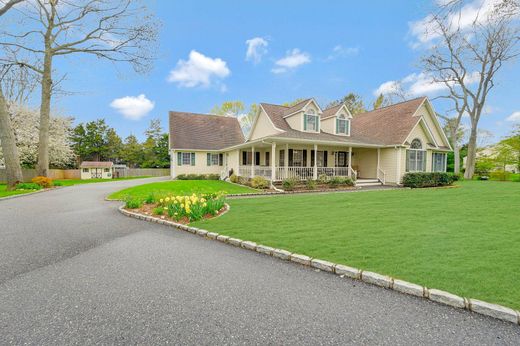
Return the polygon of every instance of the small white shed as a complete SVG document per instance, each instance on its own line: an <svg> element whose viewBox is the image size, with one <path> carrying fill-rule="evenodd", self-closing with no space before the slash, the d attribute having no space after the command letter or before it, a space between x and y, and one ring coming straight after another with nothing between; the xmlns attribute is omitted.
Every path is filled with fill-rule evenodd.
<svg viewBox="0 0 520 346"><path fill-rule="evenodd" d="M81 174L81 179L112 179L113 175L112 172L113 162L86 161L83 161L80 166Z"/></svg>

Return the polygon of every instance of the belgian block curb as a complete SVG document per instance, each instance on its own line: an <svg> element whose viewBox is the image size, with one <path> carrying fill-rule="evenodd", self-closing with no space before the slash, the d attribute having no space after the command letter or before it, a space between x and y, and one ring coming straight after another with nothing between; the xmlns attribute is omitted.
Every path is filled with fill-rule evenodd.
<svg viewBox="0 0 520 346"><path fill-rule="evenodd" d="M216 233L146 215L128 211L122 206L118 209L124 215L138 219L166 225L201 236L207 239L220 241L231 245L302 265L310 267L344 277L361 281L405 294L424 298L440 304L470 311L504 321L520 325L520 312L507 307L469 298L461 297L448 292L418 285L377 273L366 271L340 264L336 264L328 261L309 257L305 255L293 253L286 250L273 248L250 241L245 241Z"/></svg>

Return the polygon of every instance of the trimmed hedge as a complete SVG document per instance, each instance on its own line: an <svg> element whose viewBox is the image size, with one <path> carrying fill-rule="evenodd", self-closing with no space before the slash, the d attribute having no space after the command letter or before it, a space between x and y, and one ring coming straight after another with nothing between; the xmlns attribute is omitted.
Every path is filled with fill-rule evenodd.
<svg viewBox="0 0 520 346"><path fill-rule="evenodd" d="M177 176L178 181L179 180L219 180L220 178L219 174L181 174Z"/></svg>
<svg viewBox="0 0 520 346"><path fill-rule="evenodd" d="M459 180L459 176L452 174L454 173L438 172L418 172L414 173L406 173L403 178L403 185L406 187L416 188L435 187L452 185L454 181Z"/></svg>

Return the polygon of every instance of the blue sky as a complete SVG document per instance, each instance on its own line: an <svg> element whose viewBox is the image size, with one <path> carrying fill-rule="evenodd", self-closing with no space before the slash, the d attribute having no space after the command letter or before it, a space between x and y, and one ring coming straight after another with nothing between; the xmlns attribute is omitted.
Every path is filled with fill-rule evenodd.
<svg viewBox="0 0 520 346"><path fill-rule="evenodd" d="M240 100L247 104L260 102L281 103L303 97L314 97L321 105L351 92L362 95L368 105L375 99L375 92L383 83L407 77L419 86L417 96L421 96L419 58L424 51L414 46L417 39L410 31L410 24L425 17L431 5L425 1L379 1L363 2L355 1L163 1L150 2L150 6L162 23L158 58L151 73L144 75L135 74L129 66L111 64L88 57L73 56L55 61L56 70L68 72L64 88L74 94L57 98L54 105L61 113L75 117L77 123L103 118L124 137L131 133L141 138L151 118L160 118L166 129L168 110L207 113L213 106L228 100ZM520 111L520 85L514 81L520 78L519 63L512 63L502 70L498 78L499 83L489 99L487 114L481 119L481 128L492 131L497 139L508 133L514 123L505 119ZM247 41L254 39L257 55L246 59ZM440 101L432 101L439 112L444 112L447 106Z"/></svg>

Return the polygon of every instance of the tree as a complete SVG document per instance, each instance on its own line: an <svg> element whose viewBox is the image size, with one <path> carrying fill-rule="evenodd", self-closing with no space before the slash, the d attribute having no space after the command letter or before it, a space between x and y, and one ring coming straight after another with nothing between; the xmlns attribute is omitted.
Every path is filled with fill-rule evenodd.
<svg viewBox="0 0 520 346"><path fill-rule="evenodd" d="M143 152L141 144L138 142L137 138L133 135L129 135L125 140L125 141L121 155L124 162L126 162L128 166L133 168L138 167L142 163L143 159Z"/></svg>
<svg viewBox="0 0 520 346"><path fill-rule="evenodd" d="M289 107L291 107L307 99L299 98L298 98L294 100L289 102L282 103L282 106Z"/></svg>
<svg viewBox="0 0 520 346"><path fill-rule="evenodd" d="M138 73L148 71L155 51L151 45L156 41L157 21L148 12L145 6L140 6L136 0L79 0L74 2L66 0L30 1L17 12L19 33L2 32L0 44L12 51L17 50L15 63L30 68L41 76L40 125L39 131L38 174L47 177L49 164L49 135L51 98L54 85L53 70L54 57L76 54L90 55L113 62L129 62Z"/></svg>
<svg viewBox="0 0 520 346"><path fill-rule="evenodd" d="M155 168L164 167L165 163L164 161L164 157L161 157L162 153L159 147L162 144L161 141L163 137L162 129L160 119L152 119L150 122L149 128L145 131L146 139L142 146L143 146L143 162L139 165L145 168ZM167 163L165 164L169 165L169 159L166 159Z"/></svg>
<svg viewBox="0 0 520 346"><path fill-rule="evenodd" d="M108 157L108 138L110 127L106 124L104 119L99 119L94 121L88 122L86 124L80 123L73 131L71 139L75 153L80 157L80 161L88 160L99 161Z"/></svg>
<svg viewBox="0 0 520 346"><path fill-rule="evenodd" d="M457 116L454 117L444 116L438 113L437 114L438 117L444 120L444 124L443 129L446 134L451 145L453 149L453 169L454 173L460 173L461 166L460 153L460 149L465 133L464 129L460 125L461 117Z"/></svg>
<svg viewBox="0 0 520 346"><path fill-rule="evenodd" d="M427 26L427 33L437 40L428 54L421 59L426 73L432 76L434 83L443 83L448 92L444 97L453 101L458 123L464 114L469 115L471 125L468 146L465 177L469 179L474 175L477 146L478 125L481 115L491 91L494 87L497 73L504 65L518 55L517 47L520 40L519 30L516 19L520 11L520 3L516 0L497 0L488 8L484 8L484 2L480 3L481 8L476 11L473 19L461 21L462 11L469 4L464 0L440 1L438 12L429 16L430 20Z"/></svg>
<svg viewBox="0 0 520 346"><path fill-rule="evenodd" d="M374 102L373 105L373 110L379 109L383 107L387 107L387 106L391 105L391 100L381 93Z"/></svg>
<svg viewBox="0 0 520 346"><path fill-rule="evenodd" d="M18 150L16 146L15 139L9 114L8 105L7 101L4 96L3 87L4 75L10 71L5 71L6 67L4 67L1 72L0 85L0 140L1 148L3 152L6 170L7 191L15 189L18 182L23 181L23 177L20 163ZM13 6L22 1L23 0L9 0L0 7L0 17L9 11Z"/></svg>
<svg viewBox="0 0 520 346"><path fill-rule="evenodd" d="M12 105L9 109L9 115L11 120L14 137L16 138L16 146L18 150L20 162L23 167L32 168L36 165L37 161L39 115L38 109L33 109L23 105ZM54 168L68 168L73 164L75 156L71 145L70 138L72 131L73 118L51 115L49 137L50 166Z"/></svg>
<svg viewBox="0 0 520 346"><path fill-rule="evenodd" d="M511 154L511 164L513 164L517 166L518 171L520 171L520 124L516 124L510 136L501 141L501 143L509 148L510 148Z"/></svg>
<svg viewBox="0 0 520 346"><path fill-rule="evenodd" d="M366 112L366 109L362 97L356 94L351 92L346 95L342 98L329 103L326 108L334 107L340 104L344 103L349 110L352 115L354 115Z"/></svg>
<svg viewBox="0 0 520 346"><path fill-rule="evenodd" d="M219 115L232 116L237 117L243 132L246 136L250 132L254 119L257 113L259 108L257 104L251 104L247 113L245 113L245 107L243 101L226 101L220 105L214 106L210 112L212 114ZM295 103L301 102L301 100L297 102Z"/></svg>
<svg viewBox="0 0 520 346"><path fill-rule="evenodd" d="M107 132L106 153L103 159L113 162L117 163L121 161L121 153L123 149L123 142L120 136L116 132L113 128L109 128Z"/></svg>

